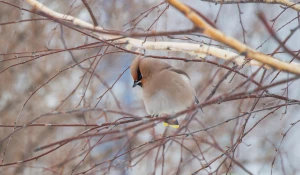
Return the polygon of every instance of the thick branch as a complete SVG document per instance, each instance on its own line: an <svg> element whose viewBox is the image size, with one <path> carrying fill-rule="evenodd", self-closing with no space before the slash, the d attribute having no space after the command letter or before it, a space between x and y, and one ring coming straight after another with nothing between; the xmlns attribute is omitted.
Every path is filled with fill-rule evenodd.
<svg viewBox="0 0 300 175"><path fill-rule="evenodd" d="M287 0L201 0L204 1L212 3L225 4L230 4L247 3L259 3L274 4L278 4L286 6L287 8L291 8L297 11L300 11L300 5L297 3L292 2Z"/></svg>
<svg viewBox="0 0 300 175"><path fill-rule="evenodd" d="M37 10L44 13L53 18L61 20L66 20L73 24L74 26L78 26L87 29L99 32L102 34L94 33L100 38L104 40L109 40L119 38L113 42L116 43L127 43L127 49L132 49L132 47L137 48L149 50L158 50L175 51L187 53L194 56L203 57L207 55L211 55L221 59L227 60L231 60L240 65L245 64L245 56L235 53L231 51L222 49L204 44L181 43L175 42L158 42L146 41L132 38L128 37L123 37L119 35L113 34L113 35L99 26L94 26L91 24L79 19L72 16L59 13L52 10L40 3L35 0L25 0ZM246 65L260 66L263 64L255 60L250 60L252 61L248 61ZM294 62L294 66L300 66ZM269 66L263 66L266 68L270 68Z"/></svg>
<svg viewBox="0 0 300 175"><path fill-rule="evenodd" d="M225 34L218 30L214 28L204 21L200 16L187 6L177 0L168 0L168 2L178 10L180 11L198 27L202 29L203 34L204 34L214 39L231 47L236 50L240 53L248 57L253 59L270 66L276 69L296 74L300 74L300 65L296 64L290 64L277 59L259 52L258 52L237 40L231 37L225 35Z"/></svg>

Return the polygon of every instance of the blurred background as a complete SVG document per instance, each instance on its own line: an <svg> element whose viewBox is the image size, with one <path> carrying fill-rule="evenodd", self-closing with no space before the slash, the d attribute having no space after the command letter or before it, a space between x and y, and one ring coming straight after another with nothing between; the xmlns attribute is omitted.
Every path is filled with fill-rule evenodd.
<svg viewBox="0 0 300 175"><path fill-rule="evenodd" d="M133 81L128 68L137 55L106 44L91 37L92 33L74 25L70 28L42 15L25 1L12 0L7 2L0 0L0 143L0 174L133 174L279 174L300 174L299 164L300 158L299 126L296 122L300 120L299 95L300 80L290 81L268 89L268 93L277 95L285 100L273 97L257 98L245 98L213 104L205 107L194 115L190 123L178 133L175 129L163 127L161 121L128 121L134 117L142 117L147 116L142 99L142 88L132 88ZM209 2L188 0L184 2L204 15L216 25L218 29L257 50L288 62L292 60L299 63L299 59L295 59L282 48L276 49L279 45L257 17L257 13L263 13L281 41L287 40L285 44L295 55L300 53L299 11L276 4L247 3L243 4L221 4ZM41 0L44 5L57 12L70 15L92 24L92 18L84 2L88 4L99 26L108 30L129 32L172 31L190 29L194 25L186 17L163 1L151 0L146 1L132 0L121 0L101 1L89 0L51 1ZM207 62L182 61L171 58L202 59L185 53L162 50L139 51L148 55L166 56L165 61L177 68L185 70L191 78L199 100L202 104L229 70ZM217 89L213 98L233 92L247 92L258 87L253 82L237 73L230 73ZM236 70L264 85L290 78L294 75L274 70L265 70L258 67L245 65ZM186 43L204 43L227 50L232 50L224 45L198 33L180 35L134 37L146 41L164 41ZM233 64L212 56L206 56L204 59L233 68ZM72 139L38 151L34 149L68 138ZM185 135L184 134L218 124L219 125L208 130ZM222 122L252 111L258 111L223 123ZM95 134L81 139L73 138L88 134ZM174 133L183 135L176 137L165 137ZM129 120L116 126L113 122ZM267 94L260 91L256 95ZM125 43L119 47L126 48Z"/></svg>

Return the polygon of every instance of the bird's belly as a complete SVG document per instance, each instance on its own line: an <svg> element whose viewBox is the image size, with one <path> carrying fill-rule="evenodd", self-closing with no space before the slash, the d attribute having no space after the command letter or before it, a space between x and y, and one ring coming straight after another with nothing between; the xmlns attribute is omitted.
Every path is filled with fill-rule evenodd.
<svg viewBox="0 0 300 175"><path fill-rule="evenodd" d="M166 93L160 91L151 96L145 97L144 98L144 102L146 110L149 115L160 115L177 113L178 112L187 109L192 103L193 102L189 102L176 100L171 96Z"/></svg>

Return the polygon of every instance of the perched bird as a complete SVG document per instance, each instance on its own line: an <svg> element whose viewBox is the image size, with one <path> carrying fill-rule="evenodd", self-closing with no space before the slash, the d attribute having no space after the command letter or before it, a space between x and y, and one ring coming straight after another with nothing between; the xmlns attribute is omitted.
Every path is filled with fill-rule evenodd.
<svg viewBox="0 0 300 175"><path fill-rule="evenodd" d="M173 114L186 109L195 103L199 103L195 95L196 95L195 90L193 86L189 77L183 70L174 68L168 64L157 59L149 58L135 58L130 67L132 77L134 81L133 87L138 86L143 87L143 99L146 110L149 115L154 116L161 116L167 114ZM177 118L164 121L164 126L170 126L174 128L178 128L179 124Z"/></svg>

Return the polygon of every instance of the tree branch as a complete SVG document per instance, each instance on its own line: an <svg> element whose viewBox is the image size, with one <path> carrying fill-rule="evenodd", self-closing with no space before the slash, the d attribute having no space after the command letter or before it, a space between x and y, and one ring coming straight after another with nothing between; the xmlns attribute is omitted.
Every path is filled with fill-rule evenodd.
<svg viewBox="0 0 300 175"><path fill-rule="evenodd" d="M91 24L79 19L72 16L59 13L52 10L35 0L26 0L29 4L35 8L35 10L39 11L46 14L46 15L59 20L63 20L72 23L72 25L97 32L98 33L93 33L103 40L115 40L111 43L127 43L126 49L131 50L134 48L149 50L160 50L180 52L186 53L195 56L203 58L207 55L211 55L224 60L230 60L234 62L239 65L247 65L258 66L262 66L264 62L266 64L263 68L269 68L274 64L269 64L264 59L266 57L270 59L276 60L272 57L261 54L263 56L263 61L259 60L245 60L245 52L239 52L243 54L238 54L234 52L216 47L211 46L204 44L183 43L175 42L160 42L146 41L138 39L127 37L119 36L120 32L111 31L105 30L99 26L95 26ZM296 72L300 73L300 65L296 63L291 64L287 63L277 60L277 64L283 63L285 68L290 66L294 69L298 69ZM249 57L254 54L248 50L247 55ZM293 71L286 70L282 68L281 70L291 72ZM220 41L219 38L215 40Z"/></svg>
<svg viewBox="0 0 300 175"><path fill-rule="evenodd" d="M203 1L212 3L225 4L231 4L248 3L259 3L274 4L278 4L286 6L287 8L291 8L297 11L300 11L300 5L297 3L292 2L287 0L201 0Z"/></svg>
<svg viewBox="0 0 300 175"><path fill-rule="evenodd" d="M90 7L89 8L89 4L85 1L87 0L82 0L83 3L87 9L90 15L93 22L94 26L98 26L97 20L96 19Z"/></svg>
<svg viewBox="0 0 300 175"><path fill-rule="evenodd" d="M237 40L231 37L225 35L225 34L218 30L214 28L207 23L196 13L186 5L182 3L177 0L168 0L169 3L174 7L181 12L189 19L198 27L202 29L204 34L214 39L231 47L236 50L243 55L270 66L276 69L296 74L300 74L300 65L298 64L293 64L287 63L272 57L259 52L258 52Z"/></svg>

